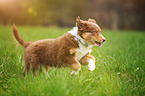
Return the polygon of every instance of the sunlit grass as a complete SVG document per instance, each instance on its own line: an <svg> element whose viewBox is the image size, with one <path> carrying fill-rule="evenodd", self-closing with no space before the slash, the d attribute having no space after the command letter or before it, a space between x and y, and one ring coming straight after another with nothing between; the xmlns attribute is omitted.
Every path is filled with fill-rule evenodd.
<svg viewBox="0 0 145 96"><path fill-rule="evenodd" d="M96 70L90 73L84 65L81 70L77 76L71 76L70 74L71 68L51 68L48 74L45 73L45 71L41 74L39 74L34 79L31 73L23 77L22 72L24 66L23 57L24 49L16 44L11 36L11 31L10 26L6 27L2 26L0 28L0 95L27 96L42 96L40 95L49 96L91 96L89 95L96 96L103 96L107 95L112 96L143 96L145 92L145 51L145 34L137 31L132 32L124 31L120 31L104 30L102 31L107 40L105 44L101 47L93 47L93 51L91 54L95 56L96 62ZM66 32L70 30L69 28L57 28L31 27L18 27L20 33L23 39L27 41L28 40L34 41L36 40L50 38L56 38L62 35Z"/></svg>

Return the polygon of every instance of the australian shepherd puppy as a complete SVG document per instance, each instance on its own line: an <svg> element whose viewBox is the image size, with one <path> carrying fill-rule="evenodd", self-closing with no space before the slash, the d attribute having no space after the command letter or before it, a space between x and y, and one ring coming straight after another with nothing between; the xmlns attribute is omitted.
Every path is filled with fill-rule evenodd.
<svg viewBox="0 0 145 96"><path fill-rule="evenodd" d="M95 20L93 19L88 19L88 21L81 20L80 17L77 17L76 20L76 27L75 27L70 31L56 39L47 39L35 41L33 42L25 41L21 38L15 25L13 25L12 30L13 35L20 45L24 47L25 49L24 57L25 65L23 72L24 75L26 70L28 72L30 69L30 65L32 65L32 69L35 76L38 71L38 70L42 71L42 65L48 72L49 67L54 67L69 66L72 70L71 74L77 74L80 69L81 69L81 65L88 65L88 69L89 71L93 71L95 68L95 58L92 56L90 54L92 50L90 49L94 46L92 45L99 46L100 46L107 40L102 36L100 27L97 25Z"/></svg>

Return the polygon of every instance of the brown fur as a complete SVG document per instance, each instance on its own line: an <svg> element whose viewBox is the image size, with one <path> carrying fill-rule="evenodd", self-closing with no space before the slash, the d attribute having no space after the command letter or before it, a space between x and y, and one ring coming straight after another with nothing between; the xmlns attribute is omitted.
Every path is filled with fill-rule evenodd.
<svg viewBox="0 0 145 96"><path fill-rule="evenodd" d="M25 49L24 58L25 62L25 66L23 71L23 75L27 69L27 73L30 69L30 65L32 65L32 69L34 73L35 76L40 68L40 71L42 71L42 65L48 72L49 67L55 66L54 67L68 66L72 68L73 70L77 71L80 69L81 65L80 63L82 63L84 65L88 64L87 58L90 58L94 60L95 63L95 60L93 56L89 55L89 53L85 56L79 61L75 58L76 50L77 49L79 48L79 44L77 40L74 39L74 36L69 33L67 33L60 37L56 39L48 39L40 40L33 42L25 41L21 38L15 25L13 25L12 31L13 35L20 45L24 47ZM91 23L91 22L96 23L96 21L92 19L90 19L87 21L80 20L79 16L76 21L76 24L78 28L78 35L79 35L84 39L92 43L93 44L96 42L94 41L101 42L102 42L102 37L101 39L100 34L94 33L92 32L96 31L100 32L101 30L92 24Z"/></svg>
<svg viewBox="0 0 145 96"><path fill-rule="evenodd" d="M88 63L88 58L93 60L95 63L95 59L92 55L91 56L88 52L87 55L84 56L80 61L81 64L83 65L87 65Z"/></svg>
<svg viewBox="0 0 145 96"><path fill-rule="evenodd" d="M79 20L81 19L78 17L77 22L76 26L77 25L79 29L78 32L79 30L78 34L84 39L92 43L93 44L95 44L97 42L101 42L101 43L106 41L104 40L103 42L103 39L101 35L101 31L100 27L96 27L93 23L97 24L95 23L97 22L93 19L88 19L88 21Z"/></svg>
<svg viewBox="0 0 145 96"><path fill-rule="evenodd" d="M26 48L25 51L24 57L25 63L25 67L23 72L24 74L25 70L29 71L30 67L30 64L32 64L33 73L36 69L36 74L40 66L44 66L46 68L47 72L48 70L47 66L53 66L58 67L63 66L67 66L67 63L72 69L77 70L80 65L79 65L77 60L74 58L74 54L71 54L70 51L71 48L79 48L78 43L71 34L67 33L64 35L56 39L49 39L41 40L33 42L34 43L28 43L22 40L17 30L15 25L14 24L12 30L14 37L15 35L16 39L19 43L21 45L25 48ZM29 44L29 46L27 45Z"/></svg>

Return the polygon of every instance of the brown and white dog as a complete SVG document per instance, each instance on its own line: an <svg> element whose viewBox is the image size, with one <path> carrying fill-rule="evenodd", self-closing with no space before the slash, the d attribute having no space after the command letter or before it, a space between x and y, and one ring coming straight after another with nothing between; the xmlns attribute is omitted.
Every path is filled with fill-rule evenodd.
<svg viewBox="0 0 145 96"><path fill-rule="evenodd" d="M107 40L102 36L100 27L97 25L95 20L93 19L88 19L88 21L84 21L79 18L81 17L77 17L76 22L76 27L72 28L74 29L70 31L56 39L48 39L40 40L32 42L22 40L15 25L13 25L12 32L15 38L18 42L19 44L25 48L24 58L25 62L25 66L23 71L23 75L27 69L27 71L28 72L30 68L30 65L32 65L32 69L34 73L35 76L39 69L42 71L42 66L46 68L46 70L47 72L49 67L55 67L68 66L73 69L72 70L71 74L77 74L80 69L81 69L81 65L88 65L88 70L93 71L95 68L95 58L92 56L90 54L92 50L91 49L93 45L99 46Z"/></svg>

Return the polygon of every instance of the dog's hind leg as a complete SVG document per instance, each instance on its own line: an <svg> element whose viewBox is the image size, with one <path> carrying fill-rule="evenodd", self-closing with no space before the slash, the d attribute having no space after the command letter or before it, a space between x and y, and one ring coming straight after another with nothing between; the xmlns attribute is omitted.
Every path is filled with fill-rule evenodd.
<svg viewBox="0 0 145 96"><path fill-rule="evenodd" d="M42 72L42 67L44 66L40 65L40 72Z"/></svg>
<svg viewBox="0 0 145 96"><path fill-rule="evenodd" d="M32 66L32 70L35 77L38 72L40 67L40 64L37 63L33 63Z"/></svg>
<svg viewBox="0 0 145 96"><path fill-rule="evenodd" d="M31 59L32 63L32 68L33 74L35 77L38 72L40 67L41 68L41 66L39 62L39 59L35 57L35 59L34 57L32 61ZM41 71L41 69L39 70Z"/></svg>
<svg viewBox="0 0 145 96"><path fill-rule="evenodd" d="M26 62L25 61L25 66L23 72L22 71L24 77L25 75L25 71L27 71L27 74L29 72L30 68L30 63Z"/></svg>
<svg viewBox="0 0 145 96"><path fill-rule="evenodd" d="M46 69L47 74L50 68L50 66L46 66L45 69L46 67Z"/></svg>

